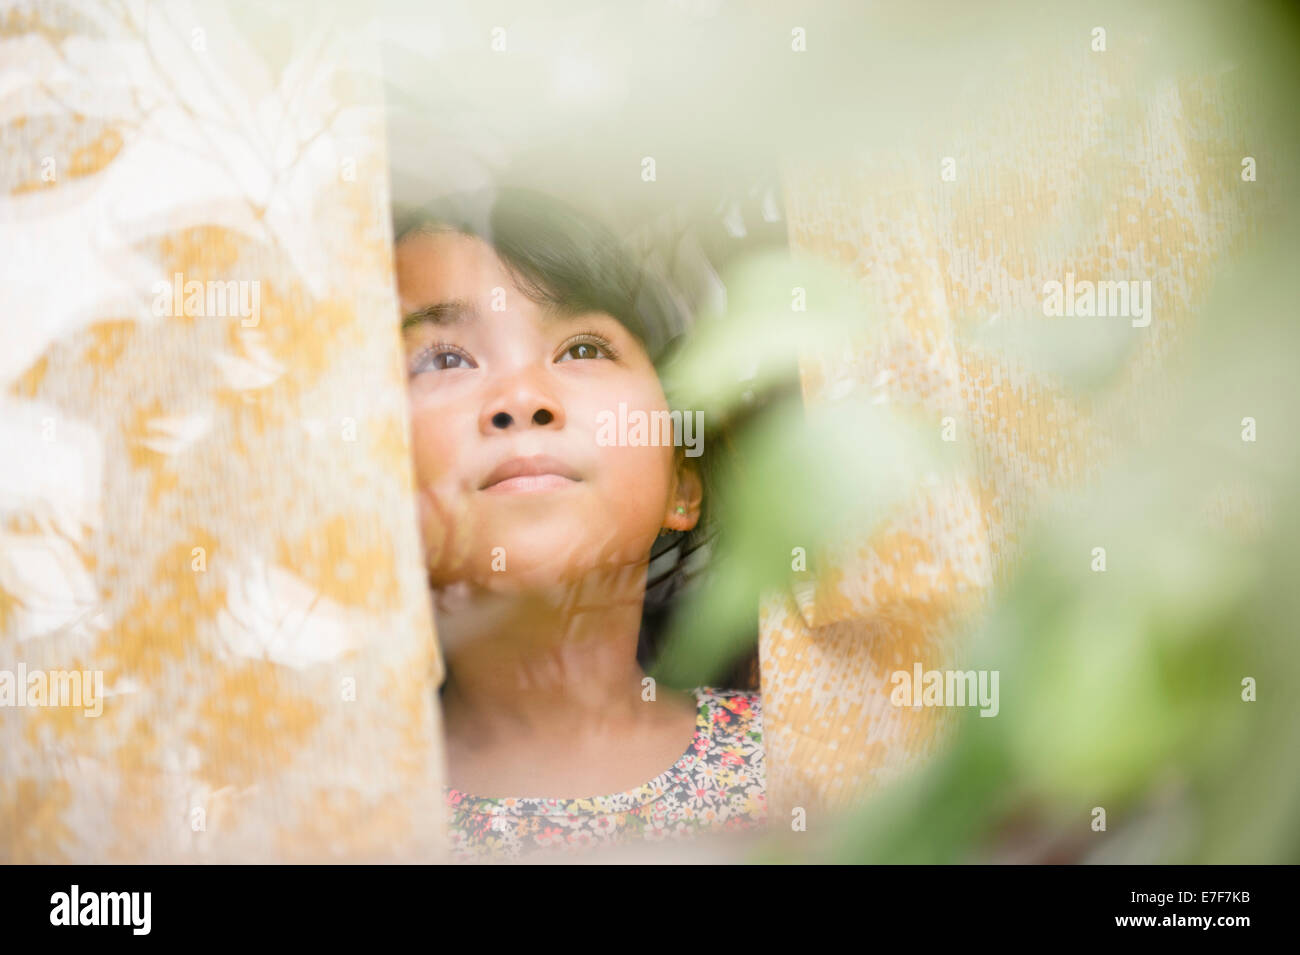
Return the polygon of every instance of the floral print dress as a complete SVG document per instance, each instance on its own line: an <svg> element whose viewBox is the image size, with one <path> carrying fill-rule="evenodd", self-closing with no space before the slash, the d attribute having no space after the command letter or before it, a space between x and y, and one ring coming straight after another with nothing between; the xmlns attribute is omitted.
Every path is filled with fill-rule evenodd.
<svg viewBox="0 0 1300 955"><path fill-rule="evenodd" d="M761 698L758 692L700 687L693 690L699 704L693 742L671 768L635 789L603 796L553 799L533 797L484 798L446 787L452 858L457 861L491 861L518 858L541 851L566 853L643 840L683 839L705 831L746 829L762 825L767 820Z"/></svg>

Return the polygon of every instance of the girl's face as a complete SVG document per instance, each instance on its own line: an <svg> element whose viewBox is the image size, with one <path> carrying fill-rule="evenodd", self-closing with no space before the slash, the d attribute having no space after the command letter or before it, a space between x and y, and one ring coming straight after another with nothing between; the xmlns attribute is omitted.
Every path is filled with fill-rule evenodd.
<svg viewBox="0 0 1300 955"><path fill-rule="evenodd" d="M628 567L645 561L660 528L689 529L698 517L699 488L693 472L678 471L672 446L604 447L596 441L601 412L668 410L657 373L639 341L609 314L560 315L522 295L492 248L480 239L454 232L410 234L396 248L396 270L409 378L413 446L422 532L432 587L467 581L494 589L542 586L579 578L592 569Z"/></svg>

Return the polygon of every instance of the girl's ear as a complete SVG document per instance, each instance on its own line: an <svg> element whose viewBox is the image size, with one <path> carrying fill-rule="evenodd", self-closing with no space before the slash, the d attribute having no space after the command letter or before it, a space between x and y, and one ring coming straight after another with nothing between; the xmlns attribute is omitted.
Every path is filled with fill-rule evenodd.
<svg viewBox="0 0 1300 955"><path fill-rule="evenodd" d="M695 462L679 454L675 475L674 491L670 498L664 522L664 529L674 531L691 531L699 521L703 494L703 482Z"/></svg>

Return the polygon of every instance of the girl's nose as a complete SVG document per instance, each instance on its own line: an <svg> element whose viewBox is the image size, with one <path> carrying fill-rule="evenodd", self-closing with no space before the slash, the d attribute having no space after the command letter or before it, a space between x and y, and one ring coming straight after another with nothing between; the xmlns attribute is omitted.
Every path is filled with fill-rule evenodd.
<svg viewBox="0 0 1300 955"><path fill-rule="evenodd" d="M492 426L497 429L506 429L514 425L514 418L509 412L499 411L492 416L491 421ZM546 408L538 408L532 416L533 423L537 425L547 425L554 419L554 414Z"/></svg>
<svg viewBox="0 0 1300 955"><path fill-rule="evenodd" d="M545 427L560 429L564 424L564 412L561 404L554 394L539 382L537 372L520 376L486 403L481 421L481 430L485 433L497 433L514 428Z"/></svg>

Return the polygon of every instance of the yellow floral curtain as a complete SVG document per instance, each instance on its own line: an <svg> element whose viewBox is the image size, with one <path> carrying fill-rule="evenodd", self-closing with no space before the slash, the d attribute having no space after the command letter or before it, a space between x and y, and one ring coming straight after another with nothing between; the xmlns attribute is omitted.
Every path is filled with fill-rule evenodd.
<svg viewBox="0 0 1300 955"><path fill-rule="evenodd" d="M0 56L9 77L0 125L5 162L0 233L5 259L0 492L0 671L27 677L0 716L0 860L7 862L284 861L430 857L441 846L441 747L433 692L441 674L413 516L402 358L396 333L382 102L374 52L354 25L310 12L259 12L256 6L69 3L7 6L0 25ZM87 707L38 705L35 687L82 694Z"/></svg>

